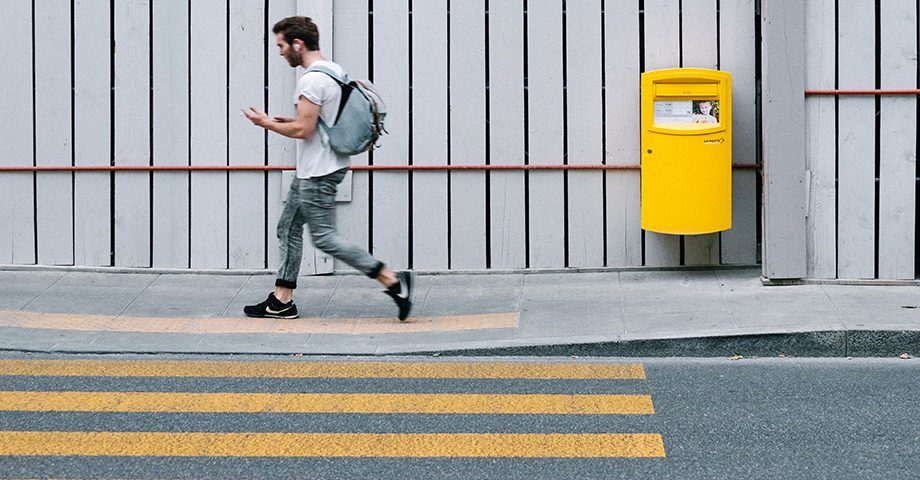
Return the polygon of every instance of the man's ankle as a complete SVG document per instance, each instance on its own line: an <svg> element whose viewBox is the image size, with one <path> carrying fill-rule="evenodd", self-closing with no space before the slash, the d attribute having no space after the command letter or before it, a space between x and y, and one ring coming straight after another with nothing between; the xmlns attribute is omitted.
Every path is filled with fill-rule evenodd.
<svg viewBox="0 0 920 480"><path fill-rule="evenodd" d="M283 304L287 304L291 302L292 298L292 294L290 293L274 291L273 295L276 300Z"/></svg>
<svg viewBox="0 0 920 480"><path fill-rule="evenodd" d="M377 276L377 280L383 285L388 288L392 287L399 284L399 281L395 271L385 266Z"/></svg>

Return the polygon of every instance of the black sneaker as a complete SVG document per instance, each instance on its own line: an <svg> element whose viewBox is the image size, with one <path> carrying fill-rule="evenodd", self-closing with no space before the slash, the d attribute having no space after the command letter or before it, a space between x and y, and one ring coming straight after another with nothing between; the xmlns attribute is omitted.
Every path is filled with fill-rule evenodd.
<svg viewBox="0 0 920 480"><path fill-rule="evenodd" d="M293 319L298 317L298 312L296 306L292 300L285 305L275 298L274 294L270 293L267 299L259 304L246 306L243 309L245 314L250 317L265 318Z"/></svg>
<svg viewBox="0 0 920 480"><path fill-rule="evenodd" d="M403 322L409 315L411 308L416 276L414 272L405 271L397 273L398 283L383 292L393 298L399 309L398 319Z"/></svg>

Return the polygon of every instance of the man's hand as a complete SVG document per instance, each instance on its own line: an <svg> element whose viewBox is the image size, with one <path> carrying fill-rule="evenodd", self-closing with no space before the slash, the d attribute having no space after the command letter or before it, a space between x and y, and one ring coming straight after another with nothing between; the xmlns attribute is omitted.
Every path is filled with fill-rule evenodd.
<svg viewBox="0 0 920 480"><path fill-rule="evenodd" d="M278 116L271 117L254 106L242 109L242 114L255 125L269 130L287 137L297 139L308 139L315 131L320 112L320 106L301 96L297 105L297 118Z"/></svg>
<svg viewBox="0 0 920 480"><path fill-rule="evenodd" d="M262 112L255 107L252 106L247 108L242 109L242 113L255 125L262 127L265 127L268 122L270 121L269 117L266 113Z"/></svg>

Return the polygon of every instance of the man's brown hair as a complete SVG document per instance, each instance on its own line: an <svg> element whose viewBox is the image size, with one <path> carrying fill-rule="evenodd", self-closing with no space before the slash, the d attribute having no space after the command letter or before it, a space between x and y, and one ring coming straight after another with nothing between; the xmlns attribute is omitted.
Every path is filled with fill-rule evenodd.
<svg viewBox="0 0 920 480"><path fill-rule="evenodd" d="M312 51L319 51L319 33L316 25L311 18L302 16L291 16L283 19L275 24L272 31L275 34L281 33L288 44L293 44L294 40L298 39L302 40L307 48Z"/></svg>

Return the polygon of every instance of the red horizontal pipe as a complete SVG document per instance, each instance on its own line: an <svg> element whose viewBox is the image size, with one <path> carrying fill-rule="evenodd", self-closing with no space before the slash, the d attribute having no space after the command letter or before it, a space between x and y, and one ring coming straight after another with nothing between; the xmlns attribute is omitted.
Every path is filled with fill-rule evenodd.
<svg viewBox="0 0 920 480"><path fill-rule="evenodd" d="M24 166L6 167L0 166L0 172L88 172L92 171L103 172L139 171L143 172L152 171L248 171L295 170L294 166L266 166L262 165L242 166L213 165L205 166L168 166L164 165L150 166L134 166L124 165L116 166L100 165L98 166Z"/></svg>
<svg viewBox="0 0 920 480"><path fill-rule="evenodd" d="M218 165L208 166L100 166L0 166L0 173L9 172L65 172L106 171L110 172L131 171L267 171L295 170L294 166L257 165L237 166ZM352 165L351 169L357 171L484 171L501 170L508 171L541 170L637 170L641 167L637 165ZM732 168L741 169L760 169L759 165L753 164L734 164Z"/></svg>
<svg viewBox="0 0 920 480"><path fill-rule="evenodd" d="M376 171L447 171L466 170L470 171L483 170L591 170L616 170L623 169L628 170L640 168L636 165L412 165L408 166L404 165L374 165L370 166L362 165L355 165L350 167L353 170Z"/></svg>
<svg viewBox="0 0 920 480"><path fill-rule="evenodd" d="M837 89L835 90L805 90L805 95L916 95L920 94L920 89L879 89L857 90L843 90Z"/></svg>

